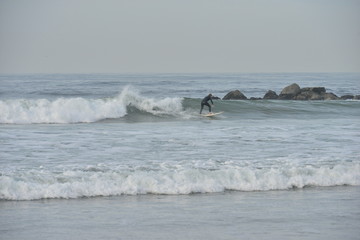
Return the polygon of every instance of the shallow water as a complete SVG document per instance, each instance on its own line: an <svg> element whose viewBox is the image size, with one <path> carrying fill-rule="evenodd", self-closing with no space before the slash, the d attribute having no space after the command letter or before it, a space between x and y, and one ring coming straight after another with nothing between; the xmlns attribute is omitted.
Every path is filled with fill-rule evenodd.
<svg viewBox="0 0 360 240"><path fill-rule="evenodd" d="M6 201L0 201L1 224L0 231L3 239L98 239L285 239L358 239L360 232L358 225L360 221L360 191L359 187L335 187L330 188L312 188L290 191L230 192L211 194L172 195L153 195L83 198L71 200L45 200L12 202Z"/></svg>

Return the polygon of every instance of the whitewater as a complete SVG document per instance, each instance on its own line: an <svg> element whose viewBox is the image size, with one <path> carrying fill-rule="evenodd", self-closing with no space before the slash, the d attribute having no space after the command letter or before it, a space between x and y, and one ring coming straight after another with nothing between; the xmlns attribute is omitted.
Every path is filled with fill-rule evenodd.
<svg viewBox="0 0 360 240"><path fill-rule="evenodd" d="M3 223L0 232L4 239L28 237L32 239L66 237L58 230L59 225L81 225L78 230L70 230L68 238L88 239L111 238L121 230L121 239L143 239L144 231L151 239L166 239L173 235L177 239L236 239L240 231L248 237L287 239L293 237L299 239L318 239L320 235L330 239L354 239L358 236L360 183L360 152L358 145L360 138L360 100L308 101L278 100L220 100L228 91L239 89L248 97L262 97L269 89L279 93L286 86L296 83L303 87L323 87L339 96L360 94L360 75L356 73L298 73L230 74L66 74L0 75L0 219ZM225 112L217 117L206 118L199 115L201 99L209 93L219 97L214 102L214 112ZM92 210L105 219L95 224L101 228L93 235L88 235ZM26 221L35 223L29 229L17 232L8 222L16 223ZM36 224L46 225L53 230L38 236ZM165 235L148 226L149 222L165 227ZM49 220L48 211L63 217ZM74 212L80 212L79 218L72 218ZM342 231L337 231L333 225L341 225ZM201 236L197 234L196 229L203 229ZM222 231L223 222L229 231ZM109 221L115 224L109 227Z"/></svg>
<svg viewBox="0 0 360 240"><path fill-rule="evenodd" d="M17 124L50 123L88 123L111 118L119 118L124 117L127 113L126 108L131 105L140 111L156 114L168 114L181 112L182 108L180 98L168 98L157 100L140 96L136 90L128 90L132 87L127 86L118 96L100 99L85 99L80 97L74 98L58 98L53 100L43 99L19 99L0 101L1 116L0 123Z"/></svg>

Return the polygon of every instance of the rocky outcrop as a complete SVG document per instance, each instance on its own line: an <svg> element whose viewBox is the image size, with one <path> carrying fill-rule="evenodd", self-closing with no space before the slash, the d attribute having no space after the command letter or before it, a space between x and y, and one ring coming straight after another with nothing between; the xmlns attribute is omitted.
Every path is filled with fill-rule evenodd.
<svg viewBox="0 0 360 240"><path fill-rule="evenodd" d="M360 100L360 95L354 95L356 96L352 95L344 95L339 98L342 100Z"/></svg>
<svg viewBox="0 0 360 240"><path fill-rule="evenodd" d="M293 84L289 86L285 88L284 88L280 95L281 96L283 93L283 97L282 99L280 96L280 99L299 100L336 100L340 98L335 95L336 94L331 93L327 93L325 88L323 87L310 87L300 88L297 84ZM285 93L284 95L283 92Z"/></svg>
<svg viewBox="0 0 360 240"><path fill-rule="evenodd" d="M304 87L306 88L302 88L301 91L304 92L312 92L320 94L322 94L326 92L326 89L323 87Z"/></svg>
<svg viewBox="0 0 360 240"><path fill-rule="evenodd" d="M293 100L324 100L325 95L326 93L326 89L323 87L305 87L307 88L302 88L300 89L300 93L295 96L294 96Z"/></svg>
<svg viewBox="0 0 360 240"><path fill-rule="evenodd" d="M238 90L233 90L235 91L232 91L227 94L223 97L223 100L247 100L247 97L242 93Z"/></svg>
<svg viewBox="0 0 360 240"><path fill-rule="evenodd" d="M301 91L300 86L298 84L294 83L294 84L288 86L284 88L281 92L279 96L279 99L286 100L290 100L295 98Z"/></svg>
<svg viewBox="0 0 360 240"><path fill-rule="evenodd" d="M320 100L339 100L340 98L334 94L332 93L324 93L323 95L323 99Z"/></svg>
<svg viewBox="0 0 360 240"><path fill-rule="evenodd" d="M278 99L279 96L277 95L275 91L270 90L269 89L265 95L264 95L263 99L271 99L269 100L274 99Z"/></svg>
<svg viewBox="0 0 360 240"><path fill-rule="evenodd" d="M263 98L259 98L251 97L250 100L272 99L289 100L345 100L352 99L356 100L360 100L360 95L346 95L339 97L332 93L327 93L325 87L310 87L300 88L299 84L294 83L284 88L278 96L275 91L269 90L266 93ZM223 100L247 100L248 98L242 93L238 90L230 92L223 97Z"/></svg>
<svg viewBox="0 0 360 240"><path fill-rule="evenodd" d="M342 100L347 100L354 99L354 96L352 95L344 95L340 97Z"/></svg>

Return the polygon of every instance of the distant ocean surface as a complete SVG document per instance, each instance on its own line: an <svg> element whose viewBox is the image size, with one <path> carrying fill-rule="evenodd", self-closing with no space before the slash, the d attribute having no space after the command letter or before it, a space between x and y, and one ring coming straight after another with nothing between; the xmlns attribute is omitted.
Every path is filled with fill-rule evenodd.
<svg viewBox="0 0 360 240"><path fill-rule="evenodd" d="M64 239L275 239L358 239L360 219L360 100L308 101L276 100L214 100L214 112L225 112L217 117L206 118L199 115L201 99L210 93L221 98L230 91L238 89L248 97L262 97L270 89L279 94L284 87L296 82L301 87L322 87L338 96L360 94L360 73L270 73L266 74L62 74L0 75L0 239Z"/></svg>

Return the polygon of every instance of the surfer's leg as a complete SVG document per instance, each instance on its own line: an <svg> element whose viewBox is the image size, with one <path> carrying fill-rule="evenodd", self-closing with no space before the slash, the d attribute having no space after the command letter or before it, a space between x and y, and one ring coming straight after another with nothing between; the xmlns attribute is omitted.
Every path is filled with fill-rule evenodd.
<svg viewBox="0 0 360 240"><path fill-rule="evenodd" d="M201 103L201 107L200 114L201 114L203 109L204 105L205 104Z"/></svg>
<svg viewBox="0 0 360 240"><path fill-rule="evenodd" d="M209 112L211 112L211 105L208 103L206 103L206 107L207 105L209 109Z"/></svg>

